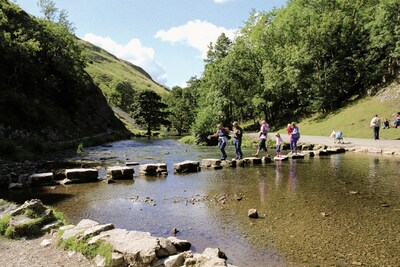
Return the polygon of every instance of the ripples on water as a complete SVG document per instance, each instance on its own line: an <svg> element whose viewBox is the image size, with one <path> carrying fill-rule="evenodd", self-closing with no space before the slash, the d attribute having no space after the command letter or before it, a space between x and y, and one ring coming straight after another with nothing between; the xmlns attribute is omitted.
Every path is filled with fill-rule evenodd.
<svg viewBox="0 0 400 267"><path fill-rule="evenodd" d="M240 266L271 266L350 265L357 262L369 266L395 265L400 263L400 233L400 180L398 176L400 164L399 158L354 154L343 154L324 157L273 163L267 165L217 170L203 170L199 173L183 175L173 175L173 164L185 160L200 160L204 158L219 158L218 148L197 148L171 140L124 141L113 143L111 147L98 147L86 149L84 158L94 160L104 159L107 165L122 165L126 160L144 163L166 162L168 166L169 176L160 178L135 176L134 181L121 181L107 185L102 183L61 186L54 188L33 189L23 193L25 198L37 197L61 210L75 223L86 217L104 223L113 223L116 227L150 232L157 236L168 236L173 228L179 229L178 237L192 242L194 250L203 251L205 247L218 247L227 254L231 263ZM261 218L257 220L248 219L247 211L251 208L257 208ZM233 146L228 146L228 155L234 156ZM248 155L255 151L244 151ZM237 196L244 196L240 202ZM8 199L16 198L9 194Z"/></svg>

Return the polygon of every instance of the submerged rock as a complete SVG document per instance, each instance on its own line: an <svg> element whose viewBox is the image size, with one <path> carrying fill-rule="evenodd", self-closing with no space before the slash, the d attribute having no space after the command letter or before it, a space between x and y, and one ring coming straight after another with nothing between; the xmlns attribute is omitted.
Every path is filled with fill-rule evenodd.
<svg viewBox="0 0 400 267"><path fill-rule="evenodd" d="M259 217L258 214L257 209L249 209L248 212L248 216L249 218L253 218L257 219Z"/></svg>

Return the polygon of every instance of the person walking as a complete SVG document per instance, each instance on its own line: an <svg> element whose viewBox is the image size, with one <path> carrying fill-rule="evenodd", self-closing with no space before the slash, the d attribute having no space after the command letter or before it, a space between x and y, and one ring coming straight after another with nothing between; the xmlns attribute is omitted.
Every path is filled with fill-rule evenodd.
<svg viewBox="0 0 400 267"><path fill-rule="evenodd" d="M258 146L257 151L254 155L256 157L260 156L259 155L260 150L264 150L266 154L267 158L268 156L266 142L268 138L269 126L265 120L261 120L260 123L260 130L258 134L259 142Z"/></svg>
<svg viewBox="0 0 400 267"><path fill-rule="evenodd" d="M222 156L221 155L221 160L226 160L227 156L225 149L226 146L228 142L229 130L225 129L221 123L217 125L217 130L215 134L207 136L209 140L212 137L218 137L218 146L220 149Z"/></svg>
<svg viewBox="0 0 400 267"><path fill-rule="evenodd" d="M300 136L299 128L296 126L295 122L292 122L291 124L291 128L290 137L291 135L290 142L291 152L297 155L297 141L299 140Z"/></svg>
<svg viewBox="0 0 400 267"><path fill-rule="evenodd" d="M233 144L235 148L236 158L234 159L241 159L243 158L243 154L241 150L242 139L243 133L243 129L239 126L238 122L235 121L233 124L233 135L234 133L233 139Z"/></svg>
<svg viewBox="0 0 400 267"><path fill-rule="evenodd" d="M377 116L379 115L374 115L376 116L371 119L370 126L372 127L374 135L374 139L377 140L379 140L379 132L381 123L381 119Z"/></svg>

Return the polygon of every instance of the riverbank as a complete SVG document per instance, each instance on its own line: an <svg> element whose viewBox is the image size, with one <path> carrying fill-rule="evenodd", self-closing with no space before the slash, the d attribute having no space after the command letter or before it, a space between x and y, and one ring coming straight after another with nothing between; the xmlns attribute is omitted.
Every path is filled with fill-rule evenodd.
<svg viewBox="0 0 400 267"><path fill-rule="evenodd" d="M299 144L320 144L325 145L329 147L340 147L344 148L348 151L353 152L368 153L388 155L400 156L400 140L386 140L380 139L380 140L357 138L348 138L344 137L343 143L334 143L333 138L325 136L314 136L302 135L298 143ZM246 136L251 139L257 139L257 133L247 133ZM284 142L289 143L289 136L283 133L281 136ZM274 140L274 133L269 133L269 139Z"/></svg>

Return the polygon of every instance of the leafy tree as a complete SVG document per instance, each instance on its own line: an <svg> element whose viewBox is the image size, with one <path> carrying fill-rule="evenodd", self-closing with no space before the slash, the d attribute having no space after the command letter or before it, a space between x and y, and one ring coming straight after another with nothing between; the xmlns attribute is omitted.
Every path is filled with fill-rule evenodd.
<svg viewBox="0 0 400 267"><path fill-rule="evenodd" d="M65 27L71 33L75 32L75 27L73 23L72 22L68 20L68 13L65 9L59 10L56 6L54 1L52 0L38 0L37 4L40 9L40 11L43 15L46 20L53 22Z"/></svg>
<svg viewBox="0 0 400 267"><path fill-rule="evenodd" d="M170 114L168 118L172 126L177 130L179 135L190 130L191 125L195 119L196 109L196 95L193 88L192 90L190 87L183 89L177 86L173 88L171 92L166 98L167 103Z"/></svg>
<svg viewBox="0 0 400 267"><path fill-rule="evenodd" d="M151 129L154 129L162 125L168 126L170 124L167 118L168 114L165 110L168 106L162 102L161 98L158 94L151 90L145 90L138 93L134 102L131 108L131 114L138 124L146 127L147 131L146 135L151 135Z"/></svg>

